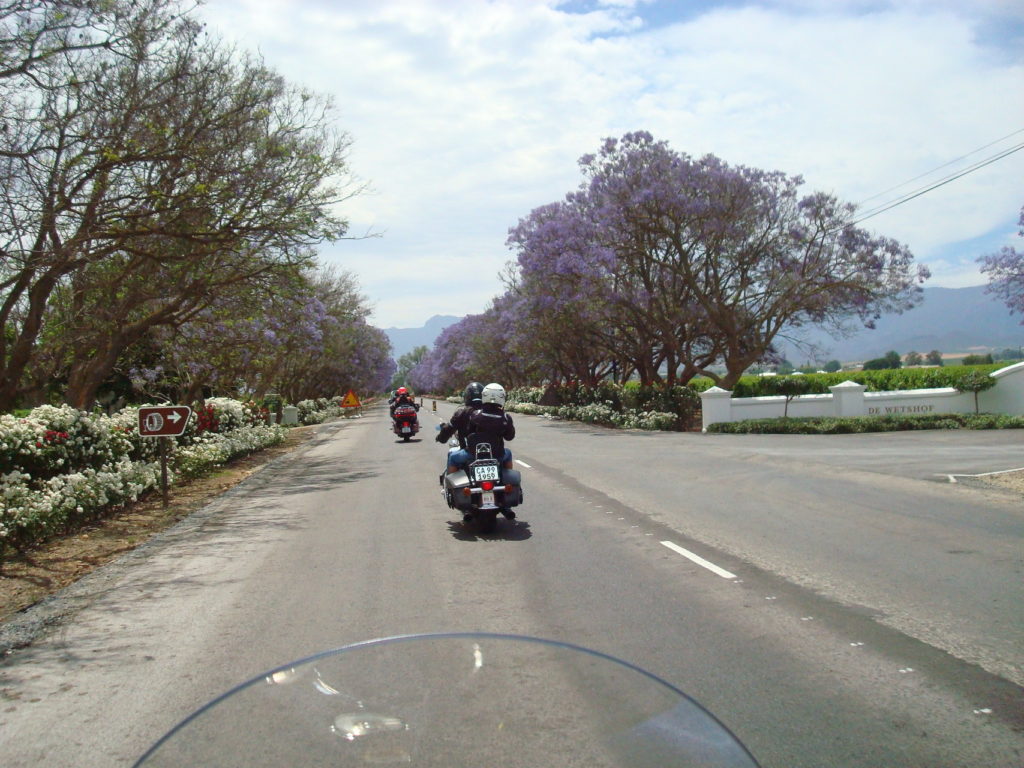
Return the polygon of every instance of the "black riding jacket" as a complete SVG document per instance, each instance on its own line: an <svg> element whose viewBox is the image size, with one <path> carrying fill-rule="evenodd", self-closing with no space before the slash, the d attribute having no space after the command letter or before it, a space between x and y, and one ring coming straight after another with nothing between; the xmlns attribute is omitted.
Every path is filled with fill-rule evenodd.
<svg viewBox="0 0 1024 768"><path fill-rule="evenodd" d="M504 440L514 440L515 434L515 429L512 418L501 406L491 403L485 403L480 409L472 413L469 420L470 424L470 431L467 437L467 446L471 447L482 442L490 442L494 457L500 459L504 452Z"/></svg>
<svg viewBox="0 0 1024 768"><path fill-rule="evenodd" d="M456 410L449 422L443 425L437 438L437 442L446 442L454 433L458 437L460 448L466 449L466 438L471 430L470 417L480 407L477 405L463 405Z"/></svg>

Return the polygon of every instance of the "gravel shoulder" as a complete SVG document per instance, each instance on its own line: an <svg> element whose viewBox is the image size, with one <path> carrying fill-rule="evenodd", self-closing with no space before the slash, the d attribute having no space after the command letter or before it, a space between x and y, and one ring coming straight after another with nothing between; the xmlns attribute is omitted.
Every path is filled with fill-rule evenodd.
<svg viewBox="0 0 1024 768"><path fill-rule="evenodd" d="M974 478L975 481L986 486L1007 490L1024 496L1024 470L1021 470L982 477Z"/></svg>

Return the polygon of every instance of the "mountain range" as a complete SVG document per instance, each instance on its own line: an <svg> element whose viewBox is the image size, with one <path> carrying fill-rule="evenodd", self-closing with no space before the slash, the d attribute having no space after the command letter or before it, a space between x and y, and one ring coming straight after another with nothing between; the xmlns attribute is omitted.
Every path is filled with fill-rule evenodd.
<svg viewBox="0 0 1024 768"><path fill-rule="evenodd" d="M909 312L884 316L877 321L875 329L860 328L844 338L835 339L818 327L802 329L802 338L820 348L816 363L836 359L845 363L880 357L893 349L902 355L912 350L924 354L934 349L946 353L979 353L1024 346L1024 326L1019 315L1011 315L1005 304L985 292L985 285L961 288L924 288L923 302ZM462 317L439 315L430 318L421 328L394 328L384 329L391 342L395 360L421 344L431 348L438 335L447 327L459 321ZM783 341L778 346L783 355L799 366L803 364L808 354Z"/></svg>
<svg viewBox="0 0 1024 768"><path fill-rule="evenodd" d="M456 316L436 315L427 320L424 326L417 328L391 328L383 329L392 344L392 356L396 361L401 357L419 346L424 346L432 348L437 338L444 329L458 322L463 318Z"/></svg>
<svg viewBox="0 0 1024 768"><path fill-rule="evenodd" d="M981 353L1024 345L1024 331L1021 315L1012 315L1004 303L985 292L986 285L960 288L924 288L923 300L917 307L902 314L886 315L877 320L875 329L859 328L847 337L836 339L820 328L807 328L802 335L821 349L817 362L837 359L845 363L881 357L892 349L902 355L914 350L922 354L935 350L945 353ZM780 351L796 365L802 364L807 356L789 344L779 344Z"/></svg>

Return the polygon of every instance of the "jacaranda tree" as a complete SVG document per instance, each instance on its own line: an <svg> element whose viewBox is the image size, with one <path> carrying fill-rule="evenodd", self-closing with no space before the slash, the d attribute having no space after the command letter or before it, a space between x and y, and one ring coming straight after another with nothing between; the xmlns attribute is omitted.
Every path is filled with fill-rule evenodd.
<svg viewBox="0 0 1024 768"><path fill-rule="evenodd" d="M729 164L711 154L698 159L676 151L644 131L606 140L598 153L580 158L584 181L561 202L536 209L510 231L509 244L516 251L520 291L547 297L549 304L597 301L606 307L607 354L628 356L643 380L657 380L659 367L667 365L669 383L703 373L728 389L749 366L771 353L773 341L809 322L840 330L854 318L869 326L883 313L904 311L919 302L927 268L915 265L909 249L895 241L853 226L855 208L823 193L801 194L802 178ZM712 364L725 365L724 377L710 368Z"/></svg>
<svg viewBox="0 0 1024 768"><path fill-rule="evenodd" d="M1019 251L1011 246L1005 246L998 253L982 256L978 260L981 264L981 271L989 276L987 291L1003 300L1012 313L1024 314L1024 251ZM1019 235L1024 238L1024 207L1022 207L1019 222Z"/></svg>

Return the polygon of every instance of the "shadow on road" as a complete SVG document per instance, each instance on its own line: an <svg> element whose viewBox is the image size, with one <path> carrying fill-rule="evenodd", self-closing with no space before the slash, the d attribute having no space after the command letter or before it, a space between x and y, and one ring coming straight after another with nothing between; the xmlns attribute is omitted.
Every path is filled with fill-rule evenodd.
<svg viewBox="0 0 1024 768"><path fill-rule="evenodd" d="M529 522L518 519L513 521L508 521L503 518L499 518L495 532L491 534L481 534L474 523L465 524L460 520L448 520L448 525L453 538L462 541L524 541L532 537L532 533Z"/></svg>
<svg viewBox="0 0 1024 768"><path fill-rule="evenodd" d="M281 474L279 480L275 481L273 491L290 495L321 491L327 491L342 485L379 476L379 471L370 469L368 464L334 459L304 460L300 465L289 471Z"/></svg>

